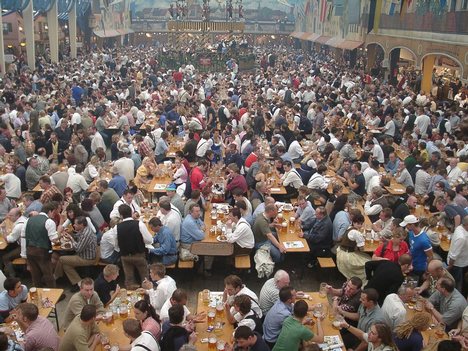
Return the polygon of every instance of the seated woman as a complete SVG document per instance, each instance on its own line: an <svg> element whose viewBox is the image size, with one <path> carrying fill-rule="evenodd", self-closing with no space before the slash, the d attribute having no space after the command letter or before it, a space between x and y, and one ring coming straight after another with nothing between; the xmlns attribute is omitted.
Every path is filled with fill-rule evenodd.
<svg viewBox="0 0 468 351"><path fill-rule="evenodd" d="M228 321L236 327L244 325L260 333L263 333L263 328L261 320L257 315L255 311L252 310L252 300L249 296L245 295L239 295L234 298L234 302L232 307L225 303L225 311Z"/></svg>
<svg viewBox="0 0 468 351"><path fill-rule="evenodd" d="M425 195L424 194L423 201L425 206L429 206L429 211L432 213L439 212L436 206L436 200L440 197L444 197L445 193L445 186L444 182L440 181L437 181L434 187L434 190Z"/></svg>
<svg viewBox="0 0 468 351"><path fill-rule="evenodd" d="M398 264L398 260L401 255L409 253L408 244L404 241L405 237L405 233L404 229L400 227L395 229L392 233L392 236L390 240L384 238L383 242L381 243L375 251L372 257L372 260L389 260Z"/></svg>
<svg viewBox="0 0 468 351"><path fill-rule="evenodd" d="M181 185L186 183L188 176L188 171L185 166L183 162L179 159L176 158L175 161L174 165L175 171L173 177L173 182L177 187Z"/></svg>
<svg viewBox="0 0 468 351"><path fill-rule="evenodd" d="M362 229L364 222L364 216L360 213L352 217L352 224L345 232L342 237L338 248L337 249L337 266L339 271L348 279L354 276L359 277L363 282L364 286L366 282L366 276L364 267L366 262L370 260L369 256L363 252L365 244L365 239L360 230Z"/></svg>
<svg viewBox="0 0 468 351"><path fill-rule="evenodd" d="M328 159L328 168L333 171L335 172L339 169L340 169L342 163L342 159L338 150L333 150Z"/></svg>
<svg viewBox="0 0 468 351"><path fill-rule="evenodd" d="M418 312L413 315L412 318L404 322L396 327L393 335L393 339L399 351L420 351L424 348L422 332L428 329L431 323L432 319L430 314L426 312Z"/></svg>
<svg viewBox="0 0 468 351"><path fill-rule="evenodd" d="M144 187L151 182L152 177L155 175L157 166L156 165L153 160L149 157L145 157L141 165L137 170L136 175L134 181L135 185L139 188L143 188Z"/></svg>
<svg viewBox="0 0 468 351"><path fill-rule="evenodd" d="M78 217L82 216L86 217L87 222L89 227L94 234L97 230L89 216L86 215L86 214L78 205L74 204L69 204L66 208L66 220L60 225L59 225L57 229L58 233L62 233L64 231L68 231L69 227L72 232L75 230L72 228L70 228L70 225L74 226L75 222L75 221Z"/></svg>
<svg viewBox="0 0 468 351"><path fill-rule="evenodd" d="M143 331L149 331L157 341L160 339L161 329L161 323L158 315L152 306L145 300L141 300L136 302L134 306L134 311L135 317L140 323Z"/></svg>
<svg viewBox="0 0 468 351"><path fill-rule="evenodd" d="M86 181L88 184L98 178L99 174L99 166L100 160L99 162L99 157L95 155L93 155L90 160L88 164L86 166L83 172L83 176L84 176Z"/></svg>

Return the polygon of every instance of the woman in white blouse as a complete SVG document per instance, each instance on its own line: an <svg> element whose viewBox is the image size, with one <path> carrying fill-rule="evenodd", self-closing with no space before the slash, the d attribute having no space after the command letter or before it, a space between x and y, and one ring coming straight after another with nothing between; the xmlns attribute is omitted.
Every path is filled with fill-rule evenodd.
<svg viewBox="0 0 468 351"><path fill-rule="evenodd" d="M232 224L233 224L232 231L226 233L226 241L234 244L234 255L245 255L250 254L251 249L254 247L254 236L250 224L242 216L239 208L235 207L231 211L229 216Z"/></svg>
<svg viewBox="0 0 468 351"><path fill-rule="evenodd" d="M173 176L173 181L176 185L180 185L186 183L188 177L188 173L186 168L182 162L178 159L176 159L175 162L175 168L176 170Z"/></svg>

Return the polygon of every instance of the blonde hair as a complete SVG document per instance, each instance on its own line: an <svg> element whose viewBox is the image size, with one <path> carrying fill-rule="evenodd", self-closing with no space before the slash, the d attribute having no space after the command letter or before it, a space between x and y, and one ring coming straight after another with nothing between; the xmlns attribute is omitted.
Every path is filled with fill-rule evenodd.
<svg viewBox="0 0 468 351"><path fill-rule="evenodd" d="M421 331L427 329L430 325L431 319L431 315L427 312L416 312L411 319L404 322L395 328L395 333L398 338L403 339L408 339L413 331L416 330Z"/></svg>

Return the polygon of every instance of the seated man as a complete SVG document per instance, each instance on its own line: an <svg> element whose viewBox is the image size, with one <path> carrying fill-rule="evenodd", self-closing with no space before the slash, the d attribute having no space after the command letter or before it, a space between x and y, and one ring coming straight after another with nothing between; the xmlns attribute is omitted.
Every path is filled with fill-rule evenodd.
<svg viewBox="0 0 468 351"><path fill-rule="evenodd" d="M344 283L340 289L336 289L329 285L327 285L327 292L332 295L333 307L336 311L338 308L344 311L352 313L357 313L361 303L360 299L361 295L362 280L357 277L351 277L348 281ZM353 325L358 325L350 319L346 319L346 315L345 317L346 320Z"/></svg>
<svg viewBox="0 0 468 351"><path fill-rule="evenodd" d="M406 320L407 312L405 304L412 300L415 295L415 290L403 284L398 290L397 294L393 293L385 297L382 307L382 313L387 324L393 330L402 323Z"/></svg>
<svg viewBox="0 0 468 351"><path fill-rule="evenodd" d="M94 288L100 299L104 305L111 303L120 292L120 286L116 283L119 276L119 267L110 263L109 265L105 266L103 270L95 281L94 284Z"/></svg>
<svg viewBox="0 0 468 351"><path fill-rule="evenodd" d="M427 268L427 273L424 274L425 279L421 286L416 288L417 292L425 296L430 296L437 291L436 286L437 281L441 278L447 278L451 280L456 281L455 280L448 270L445 268L443 262L437 259L433 259L428 263Z"/></svg>
<svg viewBox="0 0 468 351"><path fill-rule="evenodd" d="M260 292L259 299L259 304L264 316L277 301L278 301L280 288L281 289L290 285L290 277L287 271L282 270L278 270L274 275L274 277L267 280L263 285Z"/></svg>
<svg viewBox="0 0 468 351"><path fill-rule="evenodd" d="M224 279L224 283L225 287L223 294L223 301L226 305L233 306L234 300L235 297L241 295L246 295L250 297L254 302L251 307L260 319L262 316L262 312L258 303L258 298L256 294L251 290L244 285L240 277L233 275L229 275Z"/></svg>
<svg viewBox="0 0 468 351"><path fill-rule="evenodd" d="M250 225L246 219L241 216L241 212L239 208L235 207L231 210L229 217L232 223L233 227L231 232L226 233L226 238L227 242L234 244L234 255L248 255L251 251L254 246L254 239L252 230Z"/></svg>
<svg viewBox="0 0 468 351"><path fill-rule="evenodd" d="M60 256L56 266L54 274L55 278L61 278L64 272L74 287L70 291L75 292L79 290L79 286L77 284L82 280L75 268L76 267L92 266L96 263L97 243L97 237L88 224L87 218L83 216L80 216L75 219L74 227L77 233L73 236L65 233L61 235L69 239L76 254L72 255Z"/></svg>
<svg viewBox="0 0 468 351"><path fill-rule="evenodd" d="M184 219L182 223L180 242L181 240L181 247L188 249L190 249L190 245L194 242L203 240L205 236L205 225L202 218L201 219L200 206L197 204L192 204L189 209L189 213Z"/></svg>
<svg viewBox="0 0 468 351"><path fill-rule="evenodd" d="M271 308L266 315L263 325L263 331L264 339L272 350L278 338L282 328L285 319L291 315L296 297L296 291L290 286L282 287L279 293L279 298Z"/></svg>
<svg viewBox="0 0 468 351"><path fill-rule="evenodd" d="M322 318L317 318L317 328L318 334L314 335L310 328L309 328L303 324L308 324L304 320L308 312L308 304L303 300L299 300L294 304L293 311L293 315L286 318L283 324L281 332L272 351L286 351L299 350L303 341L311 341L317 343L322 343L324 336L321 320Z"/></svg>
<svg viewBox="0 0 468 351"><path fill-rule="evenodd" d="M330 251L333 244L333 224L324 207L320 206L316 208L315 219L311 222L311 226L310 230L299 234L300 237L304 237L308 241L310 249L310 262L307 267L312 268L317 262L317 257L330 257L331 253Z"/></svg>
<svg viewBox="0 0 468 351"><path fill-rule="evenodd" d="M453 280L446 278L440 278L436 284L436 292L433 293L426 302L426 308L434 317L437 321L446 325L446 331L456 328L458 323L462 316L464 310L467 306L467 301L463 295L455 289L455 283Z"/></svg>
<svg viewBox="0 0 468 351"><path fill-rule="evenodd" d="M154 216L149 222L149 226L152 232L154 232L153 240L153 244L158 246L149 250L150 256L155 257L167 266L171 265L177 262L177 246L175 238L172 232L168 227L163 225L160 219Z"/></svg>
<svg viewBox="0 0 468 351"><path fill-rule="evenodd" d="M270 349L266 343L263 339L262 336L247 326L241 326L235 329L234 335L234 339L238 349L246 350L259 351L269 351Z"/></svg>
<svg viewBox="0 0 468 351"><path fill-rule="evenodd" d="M372 229L377 233L380 238L384 237L386 238L391 237L392 233L393 224L392 222L393 218L392 215L393 213L391 208L386 207L380 212L378 220L372 224Z"/></svg>
<svg viewBox="0 0 468 351"><path fill-rule="evenodd" d="M295 220L299 222L298 223L303 231L307 231L310 230L313 221L315 217L315 211L311 204L304 195L298 195L297 202L298 208L294 216Z"/></svg>
<svg viewBox="0 0 468 351"><path fill-rule="evenodd" d="M384 323L385 320L378 304L378 300L379 296L377 291L372 288L362 290L360 300L361 304L357 313L352 313L344 311L342 308L338 307L338 312L344 317L358 322L357 324L357 328L366 333L370 330L371 325L379 322ZM346 330L341 330L341 335L344 343L347 348L354 348L359 347L359 349L364 349L365 341L360 342L359 339L345 329Z"/></svg>
<svg viewBox="0 0 468 351"><path fill-rule="evenodd" d="M82 310L84 306L89 304L94 305L98 313L103 313L105 310L103 304L100 299L98 295L94 290L94 281L90 278L83 278L80 283L80 291L74 294L71 298L66 308L63 326L65 328L69 325L74 318L79 315Z"/></svg>
<svg viewBox="0 0 468 351"><path fill-rule="evenodd" d="M166 267L161 263L156 263L149 266L149 268L151 281L145 280L142 285L143 289L145 289L145 293L149 296L150 303L158 314L160 314L161 309L165 302L172 296L173 292L177 289L175 280L166 274ZM156 287L153 287L153 283L155 283Z"/></svg>
<svg viewBox="0 0 468 351"><path fill-rule="evenodd" d="M123 328L126 338L127 336L130 340L131 351L159 350L159 346L154 336L148 331L143 331L139 320L133 319L126 319L123 323Z"/></svg>
<svg viewBox="0 0 468 351"><path fill-rule="evenodd" d="M180 305L184 307L184 312L183 323L192 321L194 323L202 322L206 320L206 313L204 312L198 314L192 315L186 306L188 298L187 294L184 290L180 289L176 289L172 294L170 298L165 302L161 309L160 314L160 318L163 323L169 319L169 310L172 306L176 305Z"/></svg>
<svg viewBox="0 0 468 351"><path fill-rule="evenodd" d="M284 254L287 251L283 244L278 240L276 233L274 235L272 228L274 228L273 219L276 218L278 213L275 204L267 204L265 208L264 212L258 215L255 220L252 230L254 235L255 241L255 249L259 249L263 245L270 245L270 254L274 262L278 263L284 260Z"/></svg>
<svg viewBox="0 0 468 351"><path fill-rule="evenodd" d="M68 327L62 339L58 351L79 351L83 350L95 351L100 342L100 338L99 329L96 323L96 306L91 304L85 304L80 311L79 314L74 317L71 323Z"/></svg>
<svg viewBox="0 0 468 351"><path fill-rule="evenodd" d="M11 311L17 307L21 302L26 302L28 295L28 290L26 286L21 284L21 282L18 278L10 277L5 280L3 285L5 290L0 293L0 317L1 323L10 320L9 316Z"/></svg>
<svg viewBox="0 0 468 351"><path fill-rule="evenodd" d="M162 331L160 345L163 350L179 350L181 346L187 343L193 345L196 340L196 336L195 332L190 333L184 326L183 322L184 320L184 307L181 305L175 305L170 307L168 312L169 316L169 320L163 323L162 327Z"/></svg>
<svg viewBox="0 0 468 351"><path fill-rule="evenodd" d="M15 319L24 333L24 347L25 351L36 350L40 350L48 348L56 351L59 347L60 339L52 323L46 318L42 316L39 316L39 311L36 305L32 303L22 303L17 307Z"/></svg>
<svg viewBox="0 0 468 351"><path fill-rule="evenodd" d="M100 261L105 263L116 264L120 259L120 250L118 246L117 237L117 229L116 225L118 224L118 220L113 218L110 222L110 229L108 230L102 235L100 243Z"/></svg>

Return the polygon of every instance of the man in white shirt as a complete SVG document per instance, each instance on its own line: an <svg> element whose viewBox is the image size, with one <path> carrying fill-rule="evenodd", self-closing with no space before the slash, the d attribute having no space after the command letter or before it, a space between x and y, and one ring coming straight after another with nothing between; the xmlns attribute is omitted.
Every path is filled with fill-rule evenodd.
<svg viewBox="0 0 468 351"><path fill-rule="evenodd" d="M6 196L10 199L19 199L21 196L21 180L13 173L13 169L11 165L7 165L5 168L5 174L0 176L0 180L4 182L5 189L6 193Z"/></svg>
<svg viewBox="0 0 468 351"><path fill-rule="evenodd" d="M116 218L120 218L119 209L120 205L125 204L129 206L132 210L132 216L133 218L137 218L141 215L141 211L140 207L136 202L134 199L134 194L128 189L124 191L122 198L115 203L113 209L110 214L110 219Z"/></svg>
<svg viewBox="0 0 468 351"><path fill-rule="evenodd" d="M112 219L110 224L111 228L102 235L100 243L100 260L106 263L116 264L120 256L118 244L117 239L117 231L115 226L118 221L117 219Z"/></svg>
<svg viewBox="0 0 468 351"><path fill-rule="evenodd" d="M450 186L455 186L456 184L460 179L462 175L463 171L458 166L458 159L456 158L451 158L449 162L449 166L447 166L447 181L449 182Z"/></svg>
<svg viewBox="0 0 468 351"><path fill-rule="evenodd" d="M372 153L372 157L377 160L380 164L384 164L385 160L383 151L379 144L375 144L373 140L367 140L365 144L367 149Z"/></svg>
<svg viewBox="0 0 468 351"><path fill-rule="evenodd" d="M146 294L149 296L151 305L155 308L156 313L160 314L162 308L164 304L172 295L177 288L174 279L166 275L166 267L161 263L156 263L149 266L151 282L145 279L142 284L142 287L146 290ZM152 287L154 283L157 287Z"/></svg>
<svg viewBox="0 0 468 351"><path fill-rule="evenodd" d="M313 174L309 181L307 185L308 188L315 190L324 190L328 187L328 183L323 175L327 170L327 169L326 165L322 164L320 164L317 169L317 172Z"/></svg>
<svg viewBox="0 0 468 351"><path fill-rule="evenodd" d="M12 263L13 260L20 257L26 257L26 241L24 235L22 238L21 234L26 224L27 218L23 216L19 208L15 207L10 210L6 216L13 224L10 235L5 234L5 239L8 244L16 244L14 245L9 245L9 251L3 253L2 258L3 263L5 268L4 269L5 274L9 277L15 276L15 272Z"/></svg>
<svg viewBox="0 0 468 351"><path fill-rule="evenodd" d="M385 299L383 304L381 308L382 313L387 325L391 327L392 330L406 320L406 310L405 303L409 302L413 298L415 294L414 290L404 285L402 285L398 290L397 294L393 293L388 295Z"/></svg>
<svg viewBox="0 0 468 351"><path fill-rule="evenodd" d="M226 238L227 242L234 244L234 255L248 255L254 246L255 242L252 230L250 225L244 217L243 219L241 212L239 208L233 208L230 214L230 219L232 220L233 226L232 230L226 233Z"/></svg>
<svg viewBox="0 0 468 351"><path fill-rule="evenodd" d="M374 159L371 162L370 166L364 170L363 175L365 179L366 189L367 193L370 193L371 189L369 189L369 186L371 178L375 176L379 176L378 169L380 165L378 161Z"/></svg>
<svg viewBox="0 0 468 351"><path fill-rule="evenodd" d="M160 311L160 316L161 322L166 322L169 318L168 314L169 308L175 305L182 305L184 309L184 314L183 323L189 321L200 322L206 319L206 313L204 312L193 315L186 306L188 298L187 294L184 290L180 289L176 289L163 305Z"/></svg>
<svg viewBox="0 0 468 351"><path fill-rule="evenodd" d="M126 180L127 184L132 180L134 179L135 173L135 165L132 159L128 157L130 156L130 150L127 148L122 149L123 155L119 159L114 162L114 166L116 169L119 175L123 176Z"/></svg>
<svg viewBox="0 0 468 351"><path fill-rule="evenodd" d="M418 111L418 115L415 120L414 123L414 131L413 136L417 137L419 135L423 135L427 134L428 128L431 122L431 121L430 117L426 115L423 108L419 108Z"/></svg>
<svg viewBox="0 0 468 351"><path fill-rule="evenodd" d="M464 274L468 267L468 215L463 218L461 225L457 226L452 236L449 250L447 258L448 268L451 272L456 282L457 289L462 292L462 286Z"/></svg>
<svg viewBox="0 0 468 351"><path fill-rule="evenodd" d="M132 319L126 319L123 323L123 327L124 333L130 340L131 351L147 351L145 350L159 351L160 349L159 345L155 337L148 331L143 331L139 320Z"/></svg>
<svg viewBox="0 0 468 351"><path fill-rule="evenodd" d="M97 130L95 126L92 126L90 129L90 135L92 139L91 142L91 150L94 155L96 153L96 149L100 147L105 151L106 151L106 146L104 140L102 136Z"/></svg>
<svg viewBox="0 0 468 351"><path fill-rule="evenodd" d="M258 303L258 298L256 294L251 290L244 285L240 277L233 275L229 275L224 279L224 283L225 287L223 294L223 302L232 307L233 306L234 298L241 295L246 295L250 297L252 301L252 306L251 308L257 315L260 319L262 316L262 312Z"/></svg>
<svg viewBox="0 0 468 351"><path fill-rule="evenodd" d="M84 177L81 173L83 172L84 168L82 164L78 164L73 168L69 168L68 171L69 176L68 177L67 183L67 187L70 187L73 191L74 196L78 197L81 193L82 192L87 190L89 186L86 181Z"/></svg>
<svg viewBox="0 0 468 351"><path fill-rule="evenodd" d="M299 187L303 185L303 181L299 174L290 161L284 161L282 162L285 173L281 178L282 183L285 187L287 192L287 196L294 197L297 193Z"/></svg>
<svg viewBox="0 0 468 351"><path fill-rule="evenodd" d="M202 135L202 136L197 145L196 152L196 156L202 158L205 156L206 152L210 149L213 144L213 142L211 138L210 137L210 133L205 131Z"/></svg>
<svg viewBox="0 0 468 351"><path fill-rule="evenodd" d="M304 152L301 145L300 144L301 139L302 141L302 136L298 135L295 140L291 143L288 149L288 153L295 163L296 162L300 162L304 155Z"/></svg>
<svg viewBox="0 0 468 351"><path fill-rule="evenodd" d="M170 229L175 239L178 247L179 244L181 228L182 220L182 215L179 210L175 206L170 203L170 199L166 196L161 196L159 204L160 209L158 213L157 212L157 217L161 219L162 224Z"/></svg>

